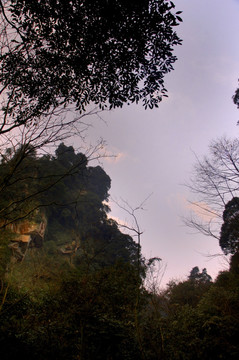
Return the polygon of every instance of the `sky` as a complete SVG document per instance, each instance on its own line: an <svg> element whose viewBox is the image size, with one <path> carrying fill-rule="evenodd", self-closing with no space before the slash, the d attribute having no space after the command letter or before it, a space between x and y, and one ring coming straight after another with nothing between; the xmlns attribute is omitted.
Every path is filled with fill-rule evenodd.
<svg viewBox="0 0 239 360"><path fill-rule="evenodd" d="M219 270L227 268L223 258L207 256L221 253L217 240L199 234L184 225L182 218L188 214L188 201L193 196L183 184L187 183L192 175L193 167L195 163L195 154L200 157L206 155L211 141L224 136L237 137L239 128L236 124L239 119L239 111L231 100L238 85L239 71L239 49L238 45L239 23L239 0L175 0L176 9L182 11L183 23L176 29L184 44L175 50L178 60L175 64L174 71L166 76L165 83L169 97L163 100L158 109L146 110L140 105L132 105L102 114L102 118L94 121L94 125L89 132L89 137L92 143L101 137L106 141L108 154L119 154L116 158L109 157L101 160L101 164L112 180L110 193L113 198L122 204L122 199L128 202L132 208L136 208L146 199L144 209L136 212L138 222L142 233L141 237L142 253L147 258L157 256L162 259L161 264L162 269L160 277L162 286L175 279L182 280L186 278L193 267L205 268L214 279ZM111 216L132 225L132 218L110 200Z"/></svg>

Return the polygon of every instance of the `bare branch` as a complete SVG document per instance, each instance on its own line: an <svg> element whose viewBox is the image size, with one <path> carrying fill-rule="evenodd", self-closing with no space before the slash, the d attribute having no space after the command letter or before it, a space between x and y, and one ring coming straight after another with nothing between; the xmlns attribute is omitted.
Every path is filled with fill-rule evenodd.
<svg viewBox="0 0 239 360"><path fill-rule="evenodd" d="M189 202L192 212L190 217L184 221L186 225L197 230L198 231L207 236L211 236L218 239L222 223L222 215L226 205L232 198L237 196L239 192L239 139L229 139L224 137L212 142L209 148L209 156L205 157L201 160L195 155L196 159L196 164L194 168L194 174L189 184L185 184L195 196L195 200ZM202 210L202 212L197 210L197 209Z"/></svg>

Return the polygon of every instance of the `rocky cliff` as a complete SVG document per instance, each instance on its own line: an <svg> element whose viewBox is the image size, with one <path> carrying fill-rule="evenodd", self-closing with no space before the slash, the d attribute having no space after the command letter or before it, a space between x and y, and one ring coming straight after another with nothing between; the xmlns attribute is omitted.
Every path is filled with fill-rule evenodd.
<svg viewBox="0 0 239 360"><path fill-rule="evenodd" d="M26 219L10 224L7 228L13 233L14 237L12 241L10 242L9 246L12 251L12 255L17 261L21 261L24 257L28 247L34 247L38 248L42 247L46 228L47 224L47 220L45 214L38 211L30 217L32 219Z"/></svg>

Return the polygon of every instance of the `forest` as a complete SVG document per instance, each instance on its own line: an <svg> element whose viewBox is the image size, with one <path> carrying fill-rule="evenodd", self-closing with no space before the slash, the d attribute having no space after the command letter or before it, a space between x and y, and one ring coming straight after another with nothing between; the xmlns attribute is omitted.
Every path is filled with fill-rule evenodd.
<svg viewBox="0 0 239 360"><path fill-rule="evenodd" d="M210 211L219 214L221 225L215 229L211 220L203 224L195 218L188 219L188 225L217 239L222 250L229 260L228 270L221 271L213 281L206 268L200 269L196 263L184 280L170 280L165 288L160 287L156 274L161 261L159 257L145 258L142 252L140 239L141 233L136 218L136 227L123 226L111 217L109 201L112 180L100 163L104 146L102 142L85 147L85 135L88 129L87 118L133 103L143 106L147 110L158 108L167 91L164 85L164 76L173 70L173 65L177 58L174 54L174 47L183 44L175 29L182 22L181 11L177 11L173 2L161 0L141 0L128 2L124 0L43 0L10 0L0 2L1 31L0 78L1 90L0 131L0 360L34 359L39 360L135 360L152 360L239 359L239 199L238 195L239 161L239 141L224 139L213 142L209 156L196 164L196 175L188 187L198 195L200 207L210 204ZM82 147L76 148L71 145L75 136L81 141ZM239 88L232 99L239 108Z"/></svg>
<svg viewBox="0 0 239 360"><path fill-rule="evenodd" d="M121 232L116 222L109 217L109 208L107 204L111 180L100 166L90 167L83 153L75 153L72 146L68 147L61 143L53 156L37 156L33 149L22 161L3 194L1 200L6 209L4 219L9 223L1 230L1 315L0 338L2 359L16 359L22 356L27 359L103 359L237 359L239 350L238 343L239 313L238 309L239 293L239 261L236 241L221 242L221 246L234 254L231 259L230 270L221 272L214 283L205 268L201 272L196 265L184 281L171 281L165 289L158 290L157 284L146 281L154 269L157 258L147 260L142 256L140 247L131 236ZM2 159L1 174L8 174L21 153L21 148L6 162ZM224 216L225 220L229 211L234 221L232 212L239 202L236 198L228 204ZM30 203L21 199L24 192L35 194ZM222 231L222 239L227 238L228 222L225 221ZM13 207L21 201L23 218L19 216L19 206ZM238 229L230 222L232 237ZM30 205L31 213L26 215ZM26 241L21 237L29 235ZM16 178L20 173L24 178ZM13 206L10 212L8 203Z"/></svg>

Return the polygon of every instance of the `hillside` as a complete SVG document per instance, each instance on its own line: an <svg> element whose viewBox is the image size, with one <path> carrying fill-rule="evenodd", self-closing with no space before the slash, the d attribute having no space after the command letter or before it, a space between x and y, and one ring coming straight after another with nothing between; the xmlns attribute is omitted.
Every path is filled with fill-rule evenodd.
<svg viewBox="0 0 239 360"><path fill-rule="evenodd" d="M238 253L232 257L230 270L221 273L213 283L205 268L201 271L195 266L185 281L170 281L166 289L159 289L154 266L159 259L153 258L148 261L141 256L136 242L128 235L121 232L116 222L109 218L109 208L107 204L110 186L110 178L100 166L90 167L84 154L76 154L73 148L60 144L54 156L39 156L29 148L28 156L21 158L21 147L13 156L10 150L0 165L2 196L1 200L0 287L0 336L1 360L18 360L21 356L26 360L96 360L165 360L238 359L239 349L238 345L239 313ZM150 287L145 285L144 278L152 279Z"/></svg>

